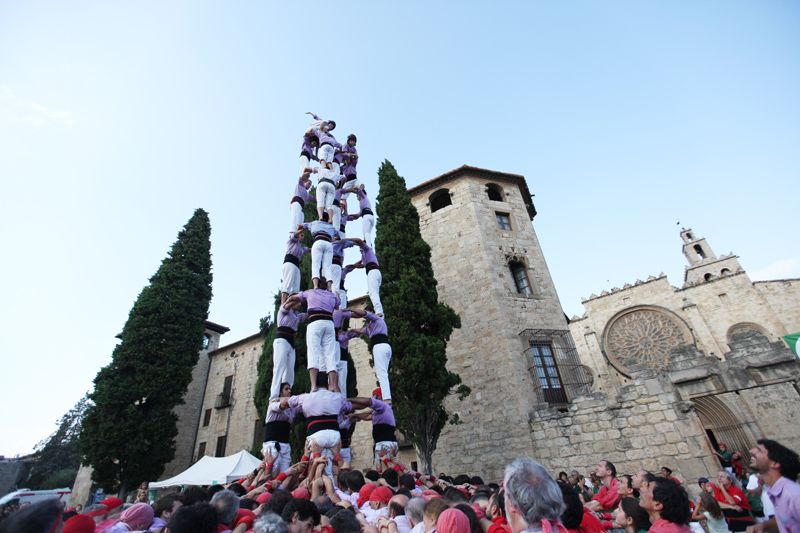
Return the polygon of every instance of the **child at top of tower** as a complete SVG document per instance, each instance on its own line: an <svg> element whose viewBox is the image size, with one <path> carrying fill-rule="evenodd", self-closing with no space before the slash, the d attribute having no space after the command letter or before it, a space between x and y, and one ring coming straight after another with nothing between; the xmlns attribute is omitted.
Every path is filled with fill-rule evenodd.
<svg viewBox="0 0 800 533"><path fill-rule="evenodd" d="M330 132L335 129L336 123L333 121L327 121L320 119L317 115L308 112L315 120L311 125L310 129L305 133L315 135L319 142L319 147L317 151L317 156L321 166L324 163L332 163L330 168L338 180L339 170L339 164L334 162L334 156L336 149L340 149L343 147Z"/></svg>

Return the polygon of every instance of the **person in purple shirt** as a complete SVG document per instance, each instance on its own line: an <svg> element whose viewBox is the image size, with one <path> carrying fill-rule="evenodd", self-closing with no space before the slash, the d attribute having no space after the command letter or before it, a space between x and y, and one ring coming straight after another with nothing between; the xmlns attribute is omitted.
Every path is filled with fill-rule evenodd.
<svg viewBox="0 0 800 533"><path fill-rule="evenodd" d="M262 454L265 458L269 455L274 458L272 473L273 477L291 466L291 451L290 440L291 424L296 414L296 409L290 408L281 410L278 396L274 399L270 401L265 421L264 440L262 447ZM287 382L280 384L280 398L287 398L291 396L291 385Z"/></svg>
<svg viewBox="0 0 800 533"><path fill-rule="evenodd" d="M301 146L300 161L301 174L310 171L310 161L318 161L317 152L319 144L319 139L314 134L306 133L303 138L303 142Z"/></svg>
<svg viewBox="0 0 800 533"><path fill-rule="evenodd" d="M352 329L362 335L366 335L369 339L369 348L373 356L376 377L382 391L384 401L391 404L391 390L388 372L390 362L392 355L392 349L388 337L388 329L382 316L374 314L374 309L372 305L366 305L363 311L352 310L353 316L364 318L365 322L363 327L358 329Z"/></svg>
<svg viewBox="0 0 800 533"><path fill-rule="evenodd" d="M278 311L276 336L273 342L273 372L270 393L270 401L278 398L280 391L280 384L285 382L292 386L294 382L295 350L295 336L300 324L306 319L306 314L281 306Z"/></svg>
<svg viewBox="0 0 800 533"><path fill-rule="evenodd" d="M313 382L314 386L312 392L280 399L280 409L295 408L301 410L307 420L307 447L311 453L321 453L331 459L339 455L341 444L339 429L339 415L351 412L353 408L352 404L342 395L337 392L331 392L328 379L330 374L319 373ZM330 475L330 461L327 469Z"/></svg>
<svg viewBox="0 0 800 533"><path fill-rule="evenodd" d="M359 206L360 210L358 214L347 216L348 221L360 218L362 219L363 240L372 248L372 233L375 223L374 213L369 199L366 193L364 184L363 184L355 191L359 200Z"/></svg>
<svg viewBox="0 0 800 533"><path fill-rule="evenodd" d="M303 224L301 227L311 232L314 241L311 248L311 254L312 262L311 266L312 280L312 285L315 289L319 287L320 277L327 279L331 279L331 268L333 257L333 242L338 236L338 231L327 221L327 213L322 220Z"/></svg>
<svg viewBox="0 0 800 533"><path fill-rule="evenodd" d="M319 141L319 146L317 154L320 165L324 162L331 163L335 176L338 176L340 171L339 164L334 162L334 157L336 149L340 149L343 147L330 132L336 127L335 121L326 121L321 119L313 113L307 113L312 115L315 120L307 131L306 135L310 134L316 136Z"/></svg>
<svg viewBox="0 0 800 533"><path fill-rule="evenodd" d="M339 304L339 299L336 294L325 288L318 288L304 291L289 297L283 306L286 310L298 307L302 303L307 304L307 327L306 332L308 368L312 388L312 392L316 391L317 375L321 369L328 374L331 391L338 392L338 377L336 367L336 358L338 351L333 321L333 313Z"/></svg>
<svg viewBox="0 0 800 533"><path fill-rule="evenodd" d="M370 407L373 411L368 415L363 417L359 415L359 419L371 420L373 425L372 434L374 442L375 458L375 467L378 472L382 472L386 463L398 455L398 445L395 433L396 423L391 404L386 402L382 401L382 388L376 388L372 394L372 398L352 398L348 400L355 409Z"/></svg>
<svg viewBox="0 0 800 533"><path fill-rule="evenodd" d="M356 147L357 139L354 134L348 135L347 142L337 154L342 161L341 166L341 172L343 176L339 184L340 188L346 191L344 198L346 199L348 194L354 189L358 189L360 185L358 181L356 167L358 159L358 155Z"/></svg>
<svg viewBox="0 0 800 533"><path fill-rule="evenodd" d="M382 282L382 275L379 266L378 260L372 248L366 243L362 241L357 241L361 252L362 259L358 262L352 265L355 268L365 268L367 273L367 293L378 315L383 316L383 309L380 297L380 289Z"/></svg>
<svg viewBox="0 0 800 533"><path fill-rule="evenodd" d="M800 533L800 486L796 481L800 472L800 460L796 452L771 439L758 439L757 446L749 450L751 457L750 466L760 474L766 486L765 490L774 507L775 515L769 520L747 527L747 533L761 533L779 528L780 533Z"/></svg>
<svg viewBox="0 0 800 533"><path fill-rule="evenodd" d="M312 198L308 190L311 186L311 181L309 178L309 173L304 173L299 179L295 189L294 194L290 202L290 233L294 233L300 225L304 224L304 207Z"/></svg>
<svg viewBox="0 0 800 533"><path fill-rule="evenodd" d="M348 345L349 339L344 341L344 346L342 346L342 332L345 320L349 319L353 316L353 312L342 307L340 302L340 308L335 310L333 314L333 320L337 343L337 353L336 357L338 378L339 382L339 389L342 394L346 394L346 386L348 369L347 362L349 358ZM359 334L352 334L351 338L357 337Z"/></svg>
<svg viewBox="0 0 800 533"><path fill-rule="evenodd" d="M287 247L283 265L282 275L281 298L281 303L285 303L288 296L299 291L301 274L300 271L300 266L303 256L310 250L303 243L304 232L302 226L299 226L287 242Z"/></svg>

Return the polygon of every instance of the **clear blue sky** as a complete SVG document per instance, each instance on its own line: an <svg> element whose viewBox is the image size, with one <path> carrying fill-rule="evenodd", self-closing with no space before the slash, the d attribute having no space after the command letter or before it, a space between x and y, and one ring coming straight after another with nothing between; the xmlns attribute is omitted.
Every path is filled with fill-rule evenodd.
<svg viewBox="0 0 800 533"><path fill-rule="evenodd" d="M797 186L800 172L800 3L787 1L523 2L33 2L8 0L0 4L0 172L3 202L0 224L4 252L0 267L1 292L0 455L29 452L91 385L97 370L107 363L133 301L197 206L210 211L215 290L209 318L232 329L224 338L228 343L255 332L279 283L292 182L307 110L336 119L338 137L358 133L361 175L375 191L377 165L389 158L411 186L464 163L526 175L539 213L534 223L567 314L582 314L581 297L665 270L673 284L680 284L684 265L676 221L707 237L717 254L735 251L754 279L800 276Z"/></svg>

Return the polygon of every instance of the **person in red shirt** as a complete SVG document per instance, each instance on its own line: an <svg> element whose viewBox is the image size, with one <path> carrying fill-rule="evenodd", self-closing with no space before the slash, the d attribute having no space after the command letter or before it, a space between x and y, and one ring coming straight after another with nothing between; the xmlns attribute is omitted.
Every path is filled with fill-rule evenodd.
<svg viewBox="0 0 800 533"><path fill-rule="evenodd" d="M595 473L601 483L600 489L589 502L584 505L592 511L612 510L616 507L620 499L618 491L618 483L616 479L616 468L610 461L602 460L596 465Z"/></svg>
<svg viewBox="0 0 800 533"><path fill-rule="evenodd" d="M648 513L652 525L647 533L691 533L691 529L688 524L690 520L689 498L684 488L665 478L656 478L655 481L642 488L640 502L641 507Z"/></svg>
<svg viewBox="0 0 800 533"><path fill-rule="evenodd" d="M750 503L748 499L741 489L734 482L734 476L726 471L719 471L717 477L717 484L710 483L706 486L713 491L714 497L719 503L731 531L745 531L749 525L753 525L755 522L750 513Z"/></svg>

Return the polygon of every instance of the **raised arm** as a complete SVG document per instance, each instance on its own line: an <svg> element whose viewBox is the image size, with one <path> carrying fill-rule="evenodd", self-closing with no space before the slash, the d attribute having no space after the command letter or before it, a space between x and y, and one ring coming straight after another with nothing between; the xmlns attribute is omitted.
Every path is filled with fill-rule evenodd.
<svg viewBox="0 0 800 533"><path fill-rule="evenodd" d="M288 297L286 301L283 305L283 308L287 310L294 308L295 309L299 308L302 302L300 295L294 294Z"/></svg>
<svg viewBox="0 0 800 533"><path fill-rule="evenodd" d="M372 398L357 397L355 398L347 399L353 406L354 409L359 409L369 407L372 405Z"/></svg>

